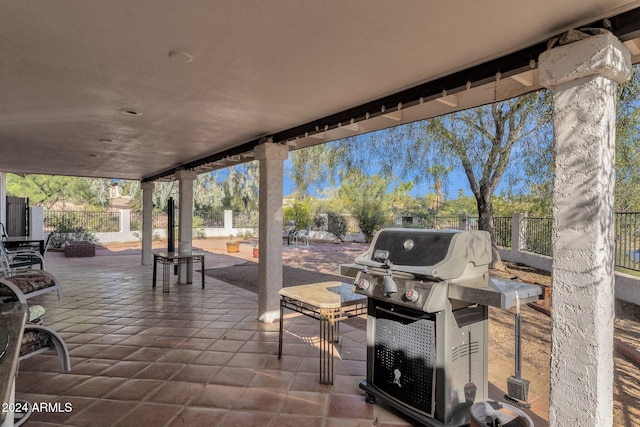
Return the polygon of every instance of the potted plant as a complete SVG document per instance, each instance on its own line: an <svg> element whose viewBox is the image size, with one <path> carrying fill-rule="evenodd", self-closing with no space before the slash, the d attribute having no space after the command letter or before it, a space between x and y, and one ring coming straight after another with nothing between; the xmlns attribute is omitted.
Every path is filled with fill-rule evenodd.
<svg viewBox="0 0 640 427"><path fill-rule="evenodd" d="M239 250L240 242L234 238L232 234L229 241L228 240L226 244L228 253L235 253L239 252Z"/></svg>
<svg viewBox="0 0 640 427"><path fill-rule="evenodd" d="M253 248L253 257L255 258L259 258L259 247L257 242Z"/></svg>

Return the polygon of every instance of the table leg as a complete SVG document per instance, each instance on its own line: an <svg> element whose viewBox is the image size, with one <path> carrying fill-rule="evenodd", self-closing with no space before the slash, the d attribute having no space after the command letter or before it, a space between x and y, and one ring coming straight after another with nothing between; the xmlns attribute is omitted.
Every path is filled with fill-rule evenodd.
<svg viewBox="0 0 640 427"><path fill-rule="evenodd" d="M282 300L281 299L280 308L279 329L279 344L278 359L281 359L282 353L283 330L283 314L284 308Z"/></svg>
<svg viewBox="0 0 640 427"><path fill-rule="evenodd" d="M333 367L334 357L334 350L335 314L333 310L324 310L320 309L320 332L319 336L320 340L320 384L333 384L334 371Z"/></svg>
<svg viewBox="0 0 640 427"><path fill-rule="evenodd" d="M206 288L205 287L205 264L204 255L200 257L201 261L201 273L202 289Z"/></svg>
<svg viewBox="0 0 640 427"><path fill-rule="evenodd" d="M163 293L169 293L169 288L170 268L172 264L173 266L173 262L167 262L170 260L166 260L168 261L163 263Z"/></svg>
<svg viewBox="0 0 640 427"><path fill-rule="evenodd" d="M187 272L186 274L187 278L187 282L188 284L192 284L193 282L193 257L189 257L186 261L187 261Z"/></svg>
<svg viewBox="0 0 640 427"><path fill-rule="evenodd" d="M157 257L158 256L154 255L153 260L153 271L152 288L154 288L155 290L156 285L157 271L156 273L157 267Z"/></svg>

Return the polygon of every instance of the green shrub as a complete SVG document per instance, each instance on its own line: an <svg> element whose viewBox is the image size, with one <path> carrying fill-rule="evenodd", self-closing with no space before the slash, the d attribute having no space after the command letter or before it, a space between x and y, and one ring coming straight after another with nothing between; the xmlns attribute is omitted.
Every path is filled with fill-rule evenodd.
<svg viewBox="0 0 640 427"><path fill-rule="evenodd" d="M345 217L334 212L330 211L326 212L327 218L327 231L333 234L343 243L346 236L347 224Z"/></svg>

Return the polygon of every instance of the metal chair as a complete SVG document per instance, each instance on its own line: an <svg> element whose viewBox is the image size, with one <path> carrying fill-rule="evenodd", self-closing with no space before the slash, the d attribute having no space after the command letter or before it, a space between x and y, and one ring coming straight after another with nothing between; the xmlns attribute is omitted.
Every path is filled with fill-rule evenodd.
<svg viewBox="0 0 640 427"><path fill-rule="evenodd" d="M22 303L27 303L27 299L39 295L49 292L56 291L59 299L63 298L59 280L52 274L44 270L25 270L12 266L8 255L4 245L0 242L0 301L9 300L17 300Z"/></svg>
<svg viewBox="0 0 640 427"><path fill-rule="evenodd" d="M44 247L44 250L42 254L36 249L26 247L13 250L7 250L8 256L9 254L11 264L15 265L15 267L21 267L30 268L34 265L40 265L41 270L45 270L45 256L50 246L54 232L48 234Z"/></svg>
<svg viewBox="0 0 640 427"><path fill-rule="evenodd" d="M301 240L304 242L305 246L309 246L309 236L312 226L310 225L304 230L300 230L295 232L293 238L294 236L294 243L297 247L298 241Z"/></svg>

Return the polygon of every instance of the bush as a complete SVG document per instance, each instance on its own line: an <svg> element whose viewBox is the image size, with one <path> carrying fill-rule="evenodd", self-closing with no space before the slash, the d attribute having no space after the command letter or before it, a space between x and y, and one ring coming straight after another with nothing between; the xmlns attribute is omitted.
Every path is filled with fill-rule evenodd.
<svg viewBox="0 0 640 427"><path fill-rule="evenodd" d="M334 212L330 211L326 212L327 218L327 231L333 234L343 243L346 236L347 224L345 217Z"/></svg>
<svg viewBox="0 0 640 427"><path fill-rule="evenodd" d="M310 207L307 202L303 202L295 201L289 206L284 209L283 214L284 221L291 220L295 221L296 229L301 230L307 228L312 222L312 212Z"/></svg>
<svg viewBox="0 0 640 427"><path fill-rule="evenodd" d="M50 243L53 248L61 248L66 242L75 241L86 241L95 243L97 240L96 236L92 233L87 231L84 227L80 225L78 218L73 216L61 216L49 218L47 225L54 228L54 234L51 239Z"/></svg>

